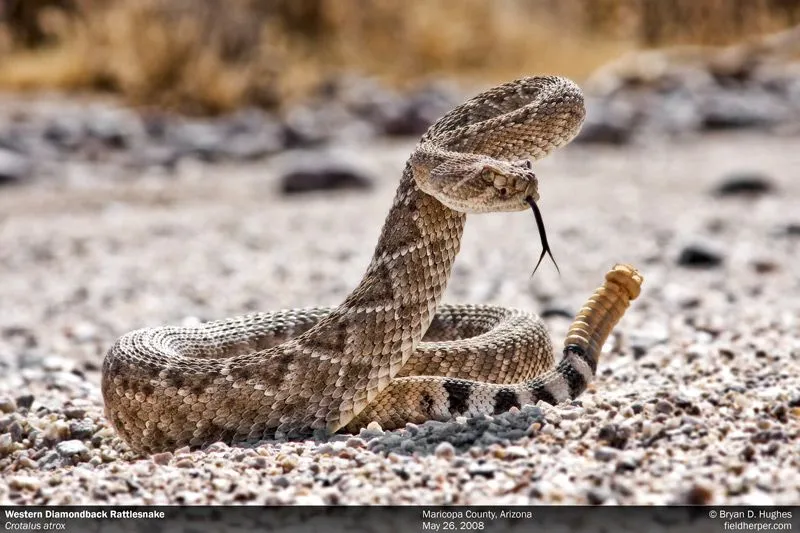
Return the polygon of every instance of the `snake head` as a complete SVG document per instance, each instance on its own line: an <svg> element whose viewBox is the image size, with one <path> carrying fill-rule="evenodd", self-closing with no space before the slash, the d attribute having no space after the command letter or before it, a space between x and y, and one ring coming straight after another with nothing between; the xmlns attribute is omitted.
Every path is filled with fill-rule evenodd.
<svg viewBox="0 0 800 533"><path fill-rule="evenodd" d="M416 165L412 162L415 180L422 191L434 197L449 208L466 213L478 213L508 211L520 211L528 208L528 197L538 201L539 196L537 179L529 160L507 161L469 154L434 166Z"/></svg>

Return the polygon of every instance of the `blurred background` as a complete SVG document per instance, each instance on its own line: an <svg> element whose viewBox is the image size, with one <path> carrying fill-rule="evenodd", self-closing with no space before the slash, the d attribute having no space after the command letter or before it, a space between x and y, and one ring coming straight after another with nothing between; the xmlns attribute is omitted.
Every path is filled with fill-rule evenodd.
<svg viewBox="0 0 800 533"><path fill-rule="evenodd" d="M528 73L555 72L582 80L602 65L632 50L679 45L726 45L800 24L800 3L796 0L502 0L436 0L412 3L398 0L4 0L0 2L0 89L90 91L116 94L135 104L161 106L195 114L219 113L248 105L273 108L305 96L335 75L344 72L374 76L392 86L407 87L432 78L448 77L492 84Z"/></svg>

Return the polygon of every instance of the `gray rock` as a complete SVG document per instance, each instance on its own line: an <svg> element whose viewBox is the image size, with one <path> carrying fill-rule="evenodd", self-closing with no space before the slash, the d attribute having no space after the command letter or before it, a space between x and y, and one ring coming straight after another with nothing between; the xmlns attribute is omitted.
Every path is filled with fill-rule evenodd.
<svg viewBox="0 0 800 533"><path fill-rule="evenodd" d="M73 117L60 117L45 126L43 132L43 138L58 149L66 151L75 151L82 145L86 137L86 129L81 121Z"/></svg>
<svg viewBox="0 0 800 533"><path fill-rule="evenodd" d="M684 267L702 269L714 268L720 266L724 260L724 255L716 246L709 243L693 243L685 245L681 250L677 260L677 264Z"/></svg>
<svg viewBox="0 0 800 533"><path fill-rule="evenodd" d="M579 134L574 141L579 143L623 145L630 143L636 128L635 113L632 104L625 100L619 100L587 98L586 104L587 110L587 116Z"/></svg>
<svg viewBox="0 0 800 533"><path fill-rule="evenodd" d="M294 194L323 191L348 189L365 190L372 188L372 179L363 171L353 166L340 161L321 156L313 156L283 173L280 182L280 187L283 194Z"/></svg>
<svg viewBox="0 0 800 533"><path fill-rule="evenodd" d="M703 112L702 128L706 130L736 129L749 128L762 128L776 125L784 121L791 113L787 106L767 92L760 89L740 90L723 90L711 91L706 95L700 108Z"/></svg>
<svg viewBox="0 0 800 533"><path fill-rule="evenodd" d="M475 477L484 477L490 479L494 478L496 471L495 465L483 463L485 464L474 464L469 467L467 471L470 476Z"/></svg>
<svg viewBox="0 0 800 533"><path fill-rule="evenodd" d="M19 183L29 178L32 172L32 164L28 157L23 154L0 147L0 185Z"/></svg>
<svg viewBox="0 0 800 533"><path fill-rule="evenodd" d="M17 396L16 401L17 407L20 409L30 409L34 401L34 396L30 394L25 395Z"/></svg>
<svg viewBox="0 0 800 533"><path fill-rule="evenodd" d="M0 400L0 413L10 413L15 411L17 407L15 402L12 398L6 397L2 397Z"/></svg>
<svg viewBox="0 0 800 533"><path fill-rule="evenodd" d="M89 450L83 442L79 440L67 440L56 445L56 451L63 457L67 458L88 456Z"/></svg>
<svg viewBox="0 0 800 533"><path fill-rule="evenodd" d="M674 410L673 404L666 400L659 400L655 406L655 411L659 413L668 414L672 413Z"/></svg>
<svg viewBox="0 0 800 533"><path fill-rule="evenodd" d="M741 172L731 174L723 178L720 182L712 191L713 195L719 197L744 197L751 198L760 196L771 193L775 191L775 187L771 179L766 175L756 172Z"/></svg>
<svg viewBox="0 0 800 533"><path fill-rule="evenodd" d="M438 457L448 459L452 458L455 454L455 449L451 443L447 442L442 442L435 447L434 454Z"/></svg>
<svg viewBox="0 0 800 533"><path fill-rule="evenodd" d="M616 448L603 446L596 449L594 453L594 457L599 461L607 462L613 460L618 456L619 452Z"/></svg>
<svg viewBox="0 0 800 533"><path fill-rule="evenodd" d="M215 124L210 122L187 122L175 128L174 133L175 139L174 141L182 154L190 157L194 157L205 162L215 162L222 156L226 138L223 130Z"/></svg>
<svg viewBox="0 0 800 533"><path fill-rule="evenodd" d="M94 423L90 420L86 419L79 421L75 421L69 424L70 434L74 439L79 439L81 440L90 439L96 430Z"/></svg>

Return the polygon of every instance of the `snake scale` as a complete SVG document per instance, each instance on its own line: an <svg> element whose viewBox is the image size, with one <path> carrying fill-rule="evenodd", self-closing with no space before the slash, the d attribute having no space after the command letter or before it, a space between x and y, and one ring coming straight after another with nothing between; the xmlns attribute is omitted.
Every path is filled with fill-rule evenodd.
<svg viewBox="0 0 800 533"><path fill-rule="evenodd" d="M132 449L146 453L217 442L255 441L270 437L294 438L357 429L375 420L388 429L428 420L496 413L540 400L553 404L578 396L594 376L602 344L639 290L643 279L633 267L617 264L578 314L565 341L563 356L555 367L551 341L541 320L529 312L486 305L449 305L440 303L459 247L467 213L519 211L539 200L538 182L530 164L570 141L578 132L585 116L582 92L572 81L557 76L527 77L489 89L452 110L430 127L409 158L371 261L360 283L337 308L296 309L246 315L189 327L161 327L136 330L120 337L107 353L102 370L102 386L107 418Z"/></svg>

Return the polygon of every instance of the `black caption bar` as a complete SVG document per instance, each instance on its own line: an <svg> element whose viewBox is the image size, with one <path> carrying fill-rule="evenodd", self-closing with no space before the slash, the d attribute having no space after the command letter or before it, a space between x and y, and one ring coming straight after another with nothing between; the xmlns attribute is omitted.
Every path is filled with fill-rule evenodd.
<svg viewBox="0 0 800 533"><path fill-rule="evenodd" d="M2 532L45 531L70 532L204 533L266 531L301 533L312 532L377 532L496 533L509 531L522 533L593 532L744 532L800 531L800 507L551 507L522 506L490 507L226 507L153 507L75 506L42 507L0 506Z"/></svg>

